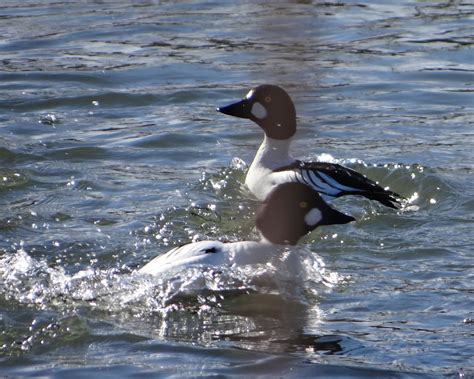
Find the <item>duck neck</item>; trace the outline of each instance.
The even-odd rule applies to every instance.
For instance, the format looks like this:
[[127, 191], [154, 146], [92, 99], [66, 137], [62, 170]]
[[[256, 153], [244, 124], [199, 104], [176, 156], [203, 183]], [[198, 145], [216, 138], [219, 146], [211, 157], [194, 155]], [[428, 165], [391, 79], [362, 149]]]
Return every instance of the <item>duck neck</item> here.
[[265, 166], [271, 169], [273, 169], [287, 165], [292, 163], [293, 159], [289, 154], [289, 150], [291, 142], [291, 138], [282, 140], [278, 139], [274, 139], [267, 136], [265, 136], [263, 141], [255, 157], [254, 162], [257, 161], [261, 162]]

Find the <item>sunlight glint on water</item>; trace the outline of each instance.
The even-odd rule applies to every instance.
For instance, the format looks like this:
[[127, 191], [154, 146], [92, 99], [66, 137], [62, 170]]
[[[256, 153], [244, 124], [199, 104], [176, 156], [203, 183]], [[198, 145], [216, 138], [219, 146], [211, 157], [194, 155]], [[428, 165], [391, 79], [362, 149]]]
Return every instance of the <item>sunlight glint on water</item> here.
[[[473, 241], [472, 224], [473, 119], [472, 6], [471, 2], [307, 2], [276, 3], [132, 2], [47, 2], [7, 0], [1, 4], [0, 89], [0, 368], [3, 375], [61, 377], [93, 375], [182, 377], [209, 376], [317, 377], [466, 378], [473, 376], [472, 320]], [[295, 157], [346, 164], [404, 196], [408, 204], [396, 212], [357, 197], [338, 199], [334, 205], [358, 219], [347, 225], [321, 228], [307, 236], [290, 256], [278, 256], [268, 265], [192, 270], [157, 279], [136, 275], [136, 269], [174, 246], [205, 238], [227, 241], [257, 238], [253, 216], [258, 204], [243, 186], [246, 171], [261, 140], [263, 132], [247, 121], [222, 117], [214, 109], [244, 96], [250, 87], [267, 82], [282, 85], [295, 100], [299, 127], [292, 147]], [[302, 267], [300, 273], [288, 272], [286, 259], [294, 259]]]

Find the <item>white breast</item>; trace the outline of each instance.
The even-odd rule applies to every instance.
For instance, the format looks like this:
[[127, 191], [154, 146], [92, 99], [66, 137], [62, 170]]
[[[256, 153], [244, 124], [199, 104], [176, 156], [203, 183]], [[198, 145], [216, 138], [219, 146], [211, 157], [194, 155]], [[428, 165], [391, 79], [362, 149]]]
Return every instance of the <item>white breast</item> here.
[[263, 201], [276, 185], [292, 180], [288, 177], [289, 173], [281, 172], [274, 173], [273, 170], [292, 164], [295, 160], [287, 153], [290, 145], [290, 140], [276, 140], [265, 136], [264, 140], [259, 148], [246, 176], [245, 183], [250, 190], [258, 199]]

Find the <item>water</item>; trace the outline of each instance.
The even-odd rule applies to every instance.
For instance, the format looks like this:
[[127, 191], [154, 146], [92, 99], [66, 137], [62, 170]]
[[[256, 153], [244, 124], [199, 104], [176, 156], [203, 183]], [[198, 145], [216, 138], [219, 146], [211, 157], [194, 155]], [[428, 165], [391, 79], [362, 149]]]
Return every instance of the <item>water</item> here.
[[[7, 376], [94, 377], [140, 376], [173, 377], [309, 377], [474, 378], [473, 172], [473, 4], [468, 1], [372, 1], [260, 3], [244, 2], [115, 2], [23, 1], [5, 0], [0, 6], [0, 309], [0, 373]], [[214, 108], [238, 99], [252, 86], [268, 82], [286, 87], [296, 102], [299, 130], [292, 149], [299, 158], [334, 160], [351, 166], [412, 200], [413, 208], [396, 212], [358, 198], [340, 199], [336, 205], [358, 218], [356, 224], [321, 228], [304, 239], [299, 247], [276, 257], [272, 264], [230, 269], [191, 270], [155, 280], [136, 275], [135, 270], [155, 256], [180, 243], [207, 238], [234, 240], [256, 238], [252, 217], [257, 205], [242, 188], [245, 171], [263, 135], [255, 125], [216, 113]], [[285, 259], [299, 260], [304, 270], [299, 276], [285, 272]]]

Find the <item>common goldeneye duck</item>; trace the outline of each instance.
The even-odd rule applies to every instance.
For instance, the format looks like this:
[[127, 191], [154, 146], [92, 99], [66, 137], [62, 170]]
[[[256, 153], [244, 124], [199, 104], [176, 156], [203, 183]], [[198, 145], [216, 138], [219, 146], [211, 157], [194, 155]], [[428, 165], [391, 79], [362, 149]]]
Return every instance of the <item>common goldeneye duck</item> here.
[[245, 182], [249, 189], [259, 200], [263, 200], [276, 185], [287, 182], [298, 182], [306, 184], [322, 195], [323, 199], [329, 200], [346, 195], [359, 195], [379, 202], [388, 207], [395, 208], [399, 205], [400, 196], [394, 192], [385, 189], [365, 176], [356, 171], [338, 164], [323, 162], [304, 162], [297, 160], [290, 156], [289, 149], [292, 138], [296, 131], [296, 113], [294, 104], [290, 97], [284, 89], [274, 85], [265, 84], [250, 90], [244, 99], [224, 107], [216, 108], [219, 112], [233, 116], [252, 120], [262, 128], [265, 134], [264, 139], [248, 171]]
[[257, 209], [256, 226], [262, 237], [261, 241], [222, 242], [218, 241], [201, 241], [174, 248], [166, 253], [158, 256], [141, 268], [138, 272], [153, 275], [158, 275], [176, 269], [183, 269], [198, 265], [203, 267], [229, 265], [245, 265], [265, 262], [279, 250], [288, 245], [295, 245], [300, 238], [321, 225], [344, 224], [355, 220], [354, 219], [329, 207], [316, 192], [306, 185], [299, 183], [284, 183], [275, 187]]

